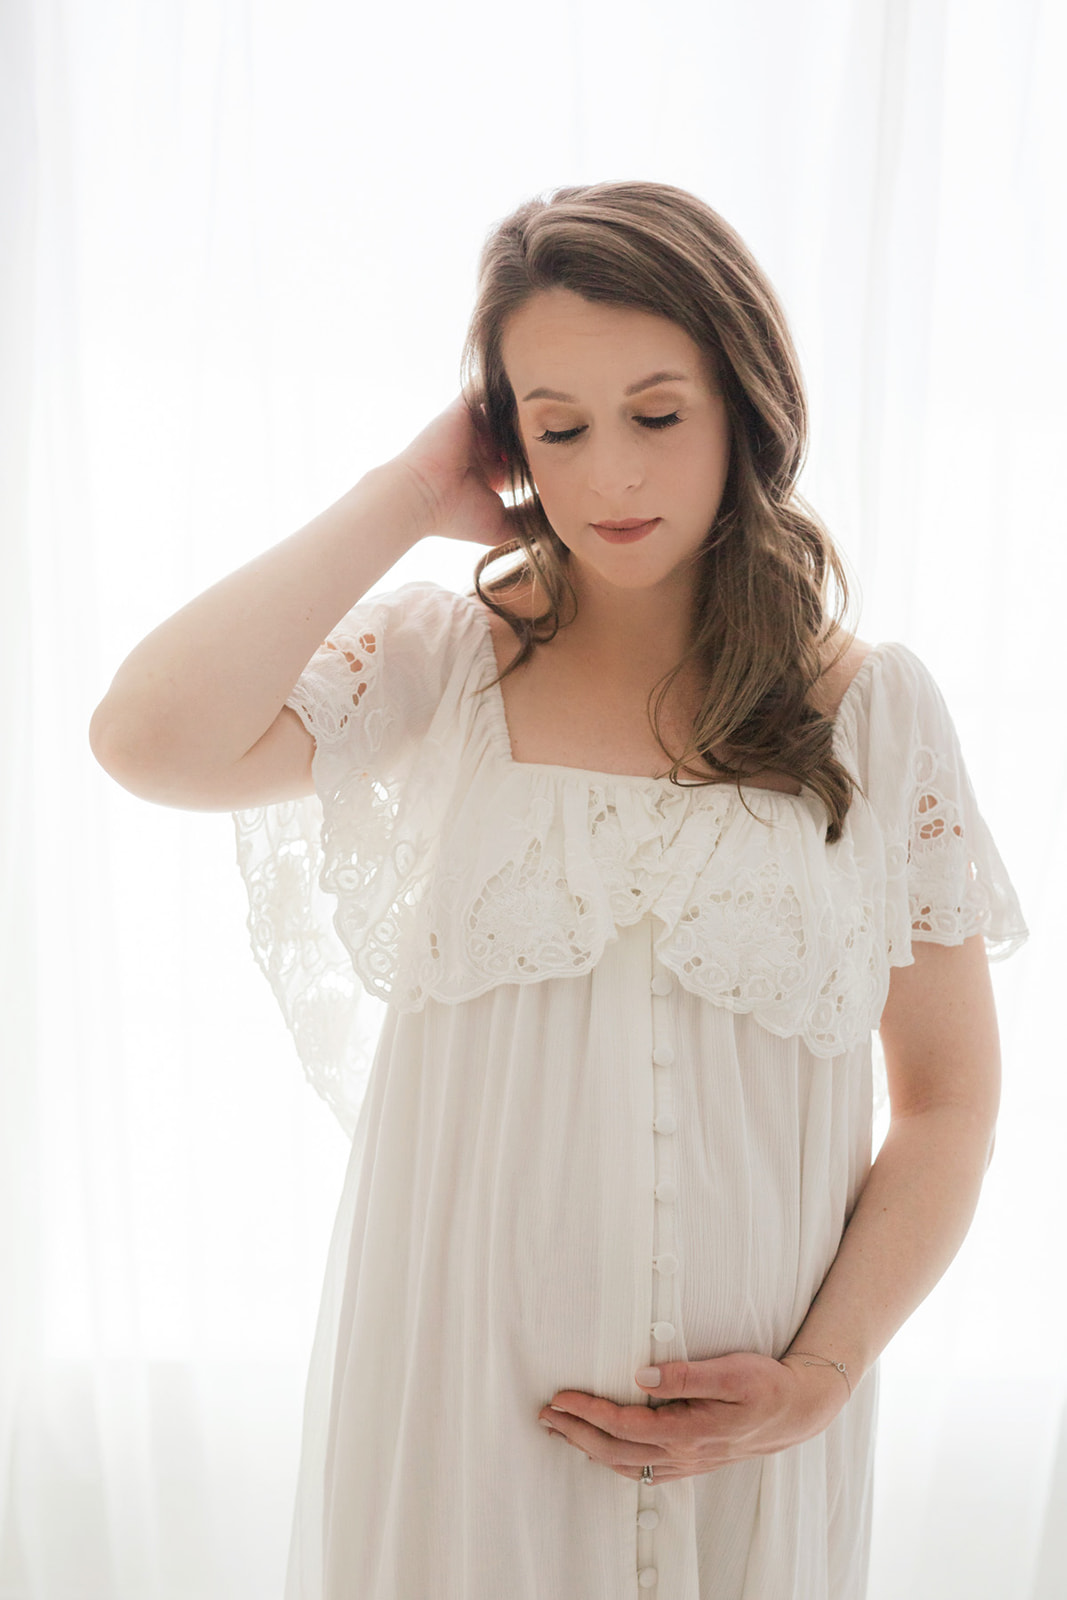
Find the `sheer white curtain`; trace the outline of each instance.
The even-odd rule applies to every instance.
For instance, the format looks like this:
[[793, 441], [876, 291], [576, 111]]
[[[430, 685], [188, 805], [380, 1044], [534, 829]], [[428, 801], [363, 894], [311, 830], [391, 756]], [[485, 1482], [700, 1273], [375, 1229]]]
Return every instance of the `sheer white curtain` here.
[[[400, 8], [118, 0], [12, 0], [0, 14], [0, 410], [3, 1005], [0, 1009], [0, 1600], [261, 1600], [282, 1590], [303, 1389], [322, 1267], [347, 1149], [333, 1117], [304, 1084], [274, 1001], [251, 957], [229, 816], [152, 807], [123, 792], [92, 760], [87, 723], [121, 658], [164, 616], [315, 514], [414, 435], [454, 394], [477, 253], [485, 229], [526, 195], [568, 182], [642, 176], [694, 189], [739, 228], [781, 291], [810, 386], [813, 439], [802, 490], [827, 519], [858, 577], [861, 637], [904, 640], [932, 667], [954, 712], [981, 805], [1017, 885], [1033, 938], [995, 977], [1006, 1080], [997, 1148], [974, 1227], [954, 1266], [885, 1355], [871, 1600], [1050, 1600], [1067, 1592], [1067, 1303], [1060, 1232], [1065, 1209], [1063, 1030], [1065, 760], [1061, 662], [1067, 547], [1061, 503], [1067, 261], [1063, 205], [1067, 12], [1054, 0], [765, 0], [653, 8], [628, 0], [582, 0], [534, 11], [481, 0]], [[404, 557], [379, 588], [422, 576], [465, 587], [478, 549], [432, 538]]]

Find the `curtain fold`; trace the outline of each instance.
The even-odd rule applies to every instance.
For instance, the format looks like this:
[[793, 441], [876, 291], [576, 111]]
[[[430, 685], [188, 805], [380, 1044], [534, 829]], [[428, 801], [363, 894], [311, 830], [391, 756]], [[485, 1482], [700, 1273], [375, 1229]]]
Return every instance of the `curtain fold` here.
[[[1067, 1592], [1067, 1359], [1058, 1224], [1066, 1209], [1061, 981], [1067, 766], [1059, 656], [1067, 562], [1056, 470], [1065, 433], [1067, 230], [1063, 207], [1067, 12], [1045, 0], [811, 0], [648, 8], [630, 0], [577, 0], [549, 18], [478, 0], [373, 13], [319, 0], [300, 10], [157, 0], [14, 0], [0, 12], [0, 654], [2, 983], [0, 1015], [0, 1600], [259, 1600], [282, 1593], [306, 1374], [321, 1278], [348, 1148], [332, 1116], [309, 1089], [249, 948], [228, 814], [177, 812], [135, 800], [102, 772], [88, 746], [89, 719], [123, 657], [166, 615], [314, 515], [372, 466], [394, 454], [459, 390], [459, 356], [483, 234], [524, 196], [576, 181], [645, 176], [695, 190], [740, 230], [782, 294], [808, 383], [813, 437], [801, 489], [829, 526], [855, 574], [854, 628], [865, 640], [902, 639], [930, 666], [952, 710], [981, 806], [1027, 911], [1031, 946], [994, 974], [1006, 1081], [996, 1150], [975, 1222], [956, 1262], [884, 1355], [870, 1600], [1048, 1600]], [[404, 557], [376, 588], [424, 577], [466, 588], [479, 550], [431, 538]]]

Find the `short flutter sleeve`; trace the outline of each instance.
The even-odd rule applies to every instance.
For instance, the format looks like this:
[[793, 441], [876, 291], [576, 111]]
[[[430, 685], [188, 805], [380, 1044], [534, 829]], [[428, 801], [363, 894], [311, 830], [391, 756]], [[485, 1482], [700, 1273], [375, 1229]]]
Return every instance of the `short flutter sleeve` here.
[[[295, 800], [234, 811], [237, 861], [249, 900], [248, 927], [255, 959], [270, 983], [308, 1079], [351, 1137], [356, 1126], [385, 1009], [358, 978], [350, 951], [338, 934], [338, 875], [351, 877], [360, 870], [332, 841], [360, 838], [362, 870], [369, 878], [398, 847], [391, 824], [406, 792], [408, 776], [426, 772], [420, 748], [456, 666], [457, 646], [469, 624], [470, 610], [458, 595], [432, 582], [414, 582], [356, 603], [314, 653], [286, 700], [316, 740], [312, 766], [315, 793]], [[359, 894], [341, 896], [348, 907], [361, 904]]]
[[859, 776], [872, 807], [880, 821], [887, 848], [887, 928], [890, 965], [910, 965], [915, 940], [956, 946], [975, 933], [983, 934], [989, 960], [1005, 959], [1029, 937], [1019, 900], [999, 850], [980, 811], [951, 713], [934, 678], [920, 658], [902, 643], [892, 642], [877, 649], [869, 695], [845, 701], [866, 726], [855, 731], [855, 748], [862, 752]]

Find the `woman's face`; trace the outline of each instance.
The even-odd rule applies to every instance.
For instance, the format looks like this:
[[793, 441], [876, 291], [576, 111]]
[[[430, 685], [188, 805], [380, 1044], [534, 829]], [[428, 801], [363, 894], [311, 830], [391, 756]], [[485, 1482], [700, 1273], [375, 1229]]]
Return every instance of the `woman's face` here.
[[[619, 306], [593, 304], [567, 289], [555, 288], [537, 293], [506, 321], [502, 339], [502, 360], [515, 396], [519, 430], [529, 470], [549, 522], [577, 564], [619, 588], [644, 590], [688, 573], [718, 511], [729, 467], [730, 433], [725, 403], [708, 358], [680, 326], [658, 315]], [[627, 544], [610, 543], [597, 532], [596, 522], [661, 519], [648, 536]], [[631, 394], [626, 391], [663, 372], [677, 375]], [[530, 392], [544, 389], [555, 391], [555, 398]]]

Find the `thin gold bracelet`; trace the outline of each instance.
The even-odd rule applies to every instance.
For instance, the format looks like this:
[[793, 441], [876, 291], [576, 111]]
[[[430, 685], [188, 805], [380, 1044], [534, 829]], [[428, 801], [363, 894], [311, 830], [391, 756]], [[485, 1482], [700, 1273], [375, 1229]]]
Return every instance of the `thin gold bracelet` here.
[[850, 1399], [852, 1392], [852, 1388], [845, 1362], [835, 1362], [827, 1358], [811, 1355], [811, 1353], [790, 1350], [780, 1359], [784, 1360], [789, 1356], [797, 1356], [802, 1358], [810, 1356], [803, 1364], [808, 1365], [822, 1363], [833, 1367], [843, 1375], [848, 1386]]

